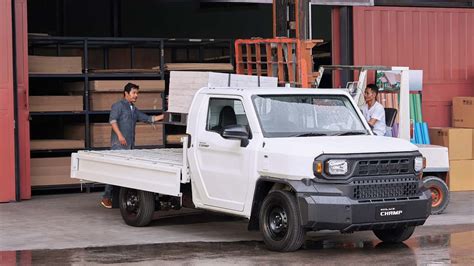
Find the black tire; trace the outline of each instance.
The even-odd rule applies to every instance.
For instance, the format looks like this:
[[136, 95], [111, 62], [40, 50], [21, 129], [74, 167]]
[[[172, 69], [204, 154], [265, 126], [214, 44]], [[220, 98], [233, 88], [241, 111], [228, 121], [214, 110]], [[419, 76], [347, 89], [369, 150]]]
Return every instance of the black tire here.
[[400, 227], [392, 229], [376, 230], [373, 231], [376, 236], [382, 241], [388, 243], [399, 243], [404, 241], [408, 239], [413, 234], [415, 227], [416, 226], [410, 226], [406, 227]]
[[262, 232], [264, 241], [268, 249], [275, 251], [281, 251], [288, 252], [298, 250], [303, 245], [306, 232], [301, 225], [300, 217], [296, 200], [294, 195], [287, 191], [278, 191], [280, 190], [270, 192], [263, 201], [260, 211], [259, 220], [261, 233]]
[[432, 199], [431, 214], [441, 214], [447, 207], [449, 203], [450, 198], [449, 189], [445, 182], [441, 179], [437, 177], [433, 176], [426, 176], [423, 180], [425, 187], [431, 190], [432, 195]]
[[119, 205], [121, 214], [126, 224], [133, 226], [140, 227], [148, 225], [151, 222], [155, 208], [155, 204], [154, 193], [122, 187], [120, 190], [119, 199]]

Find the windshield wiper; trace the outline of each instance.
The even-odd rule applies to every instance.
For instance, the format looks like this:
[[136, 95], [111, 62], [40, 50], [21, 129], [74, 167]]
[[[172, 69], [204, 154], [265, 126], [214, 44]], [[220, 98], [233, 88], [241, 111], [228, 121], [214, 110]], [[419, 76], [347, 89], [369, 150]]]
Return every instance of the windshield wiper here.
[[302, 133], [290, 136], [291, 137], [300, 137], [315, 136], [327, 136], [327, 134], [323, 133], [307, 132], [306, 133]]
[[367, 135], [367, 132], [365, 131], [344, 131], [346, 132], [341, 132], [330, 135], [333, 136], [337, 136], [354, 135]]

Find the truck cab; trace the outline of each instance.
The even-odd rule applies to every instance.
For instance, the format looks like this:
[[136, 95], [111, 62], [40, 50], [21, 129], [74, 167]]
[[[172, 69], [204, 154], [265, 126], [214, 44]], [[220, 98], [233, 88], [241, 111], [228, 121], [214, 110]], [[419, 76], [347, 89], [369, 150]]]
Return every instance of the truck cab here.
[[[170, 164], [158, 156], [154, 164], [146, 167], [137, 154], [143, 151], [83, 151], [73, 154], [71, 176], [77, 178], [121, 186], [120, 205], [122, 216], [128, 224], [136, 226], [146, 225], [151, 221], [152, 213], [172, 197], [175, 203], [184, 203], [186, 197], [192, 198], [192, 207], [248, 218], [250, 230], [260, 230], [267, 248], [278, 251], [294, 251], [302, 246], [306, 232], [329, 229], [344, 232], [371, 230], [383, 241], [398, 242], [408, 239], [417, 225], [422, 225], [430, 214], [431, 195], [422, 184], [423, 158], [415, 145], [402, 139], [374, 136], [365, 120], [349, 94], [340, 90], [280, 88], [203, 88], [196, 93], [188, 114], [187, 136], [179, 153], [183, 162]], [[113, 171], [124, 164], [130, 164], [129, 170]], [[164, 150], [158, 149], [147, 153], [163, 154]], [[145, 173], [144, 168], [157, 170]]]

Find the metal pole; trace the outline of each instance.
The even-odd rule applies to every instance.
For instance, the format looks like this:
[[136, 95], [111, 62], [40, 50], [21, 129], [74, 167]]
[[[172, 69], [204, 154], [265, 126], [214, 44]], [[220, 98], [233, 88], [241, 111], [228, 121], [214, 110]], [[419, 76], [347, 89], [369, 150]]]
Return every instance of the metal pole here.
[[312, 7], [311, 9], [312, 5], [310, 0], [308, 3], [309, 7], [308, 9], [309, 11], [308, 10], [309, 23], [308, 21], [309, 27], [309, 38], [307, 39], [311, 40], [312, 38]]

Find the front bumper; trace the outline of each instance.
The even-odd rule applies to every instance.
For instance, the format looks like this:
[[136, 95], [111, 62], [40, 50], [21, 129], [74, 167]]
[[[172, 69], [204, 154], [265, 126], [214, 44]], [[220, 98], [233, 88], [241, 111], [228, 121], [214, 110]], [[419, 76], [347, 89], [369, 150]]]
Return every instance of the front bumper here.
[[342, 232], [348, 232], [379, 229], [385, 229], [403, 226], [415, 226], [424, 224], [431, 211], [431, 192], [428, 190], [424, 190], [416, 197], [400, 199], [361, 201], [355, 200], [343, 195], [321, 195], [310, 193], [297, 193], [297, 197], [303, 226], [308, 229], [315, 230], [339, 230]]

